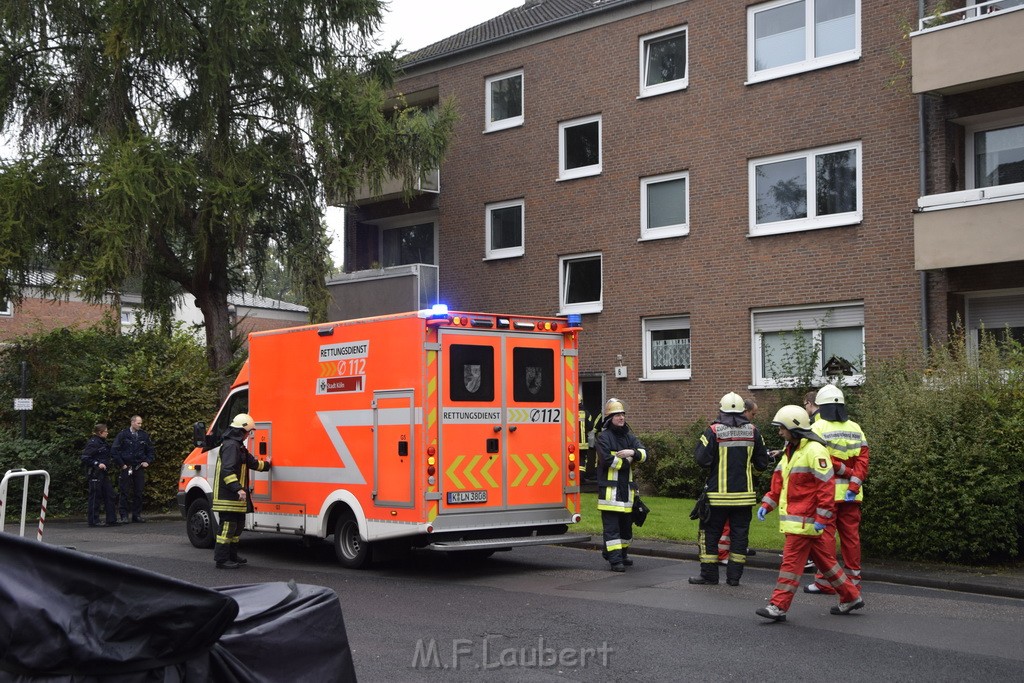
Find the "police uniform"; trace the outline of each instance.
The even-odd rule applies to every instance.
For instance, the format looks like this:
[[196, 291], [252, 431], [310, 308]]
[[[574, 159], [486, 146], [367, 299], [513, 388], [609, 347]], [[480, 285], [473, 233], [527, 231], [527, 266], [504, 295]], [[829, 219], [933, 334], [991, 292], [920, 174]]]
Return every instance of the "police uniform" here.
[[[133, 430], [129, 427], [121, 431], [114, 440], [112, 448], [112, 455], [115, 463], [120, 470], [119, 481], [119, 510], [122, 522], [128, 521], [129, 511], [133, 522], [141, 522], [145, 481], [145, 469], [142, 464], [153, 464], [155, 453], [150, 436], [143, 430]], [[129, 507], [129, 496], [132, 500]]]
[[[112, 483], [108, 477], [114, 462], [111, 456], [111, 449], [105, 438], [97, 434], [92, 434], [80, 456], [84, 467], [87, 468], [88, 484], [88, 500], [87, 521], [90, 526], [99, 526], [99, 507], [102, 503], [106, 518], [106, 524], [112, 526], [117, 525], [115, 496]], [[101, 463], [105, 468], [100, 469]]]

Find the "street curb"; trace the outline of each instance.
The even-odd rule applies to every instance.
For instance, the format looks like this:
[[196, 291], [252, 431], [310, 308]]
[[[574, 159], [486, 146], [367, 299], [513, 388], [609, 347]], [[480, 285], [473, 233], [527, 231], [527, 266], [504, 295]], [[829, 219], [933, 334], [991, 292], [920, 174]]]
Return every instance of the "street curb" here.
[[[965, 575], [947, 576], [934, 576], [909, 569], [869, 568], [863, 571], [862, 582], [880, 582], [1018, 599], [1024, 599], [1024, 584], [1015, 577], [1013, 583], [1022, 585], [1013, 585], [1005, 581], [1000, 583], [998, 576], [993, 575], [992, 584]], [[630, 554], [636, 556], [646, 556], [670, 559], [698, 561], [698, 550], [695, 544], [688, 544], [634, 539], [630, 546]], [[756, 554], [747, 558], [746, 565], [763, 569], [778, 570], [781, 560], [778, 551], [757, 549]], [[604, 550], [600, 542], [590, 541], [566, 544], [571, 547], [597, 551]]]

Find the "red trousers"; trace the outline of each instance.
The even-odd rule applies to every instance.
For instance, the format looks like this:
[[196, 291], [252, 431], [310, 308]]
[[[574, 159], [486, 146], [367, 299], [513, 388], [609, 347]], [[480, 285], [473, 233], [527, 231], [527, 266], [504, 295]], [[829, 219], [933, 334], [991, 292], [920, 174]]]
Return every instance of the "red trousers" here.
[[[853, 584], [859, 586], [861, 578], [861, 549], [859, 533], [859, 528], [861, 520], [861, 504], [851, 502], [836, 502], [836, 513], [822, 534], [822, 538], [835, 549], [835, 538], [838, 531], [843, 567], [848, 577]], [[835, 592], [826, 578], [820, 572], [815, 575], [815, 582], [821, 591], [830, 594]]]
[[850, 581], [837, 562], [834, 549], [834, 540], [830, 543], [825, 540], [824, 536], [806, 536], [794, 534], [786, 534], [782, 562], [776, 587], [769, 601], [784, 611], [788, 611], [794, 596], [799, 587], [805, 564], [809, 556], [833, 589], [840, 594], [840, 602], [851, 602], [861, 595], [859, 589]]
[[719, 561], [724, 562], [728, 561], [731, 546], [730, 527], [728, 520], [726, 520], [723, 531], [718, 543], [718, 555]]

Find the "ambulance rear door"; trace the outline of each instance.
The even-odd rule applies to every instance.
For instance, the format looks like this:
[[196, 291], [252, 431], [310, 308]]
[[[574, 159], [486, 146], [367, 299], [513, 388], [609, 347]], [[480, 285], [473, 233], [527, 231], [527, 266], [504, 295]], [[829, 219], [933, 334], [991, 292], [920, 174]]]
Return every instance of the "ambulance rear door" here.
[[557, 334], [546, 334], [443, 329], [440, 334], [441, 356], [439, 371], [439, 469], [441, 476], [441, 510], [447, 512], [468, 512], [562, 505], [563, 497], [564, 407], [561, 348], [562, 338]]

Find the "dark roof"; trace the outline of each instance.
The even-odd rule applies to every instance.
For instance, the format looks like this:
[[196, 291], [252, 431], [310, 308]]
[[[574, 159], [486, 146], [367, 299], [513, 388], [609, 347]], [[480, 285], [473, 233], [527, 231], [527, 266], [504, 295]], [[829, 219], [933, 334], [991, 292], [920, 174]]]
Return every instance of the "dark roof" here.
[[416, 66], [498, 42], [527, 33], [570, 21], [615, 7], [637, 2], [637, 0], [525, 0], [524, 4], [476, 26], [415, 51], [404, 57], [402, 61], [405, 68]]

